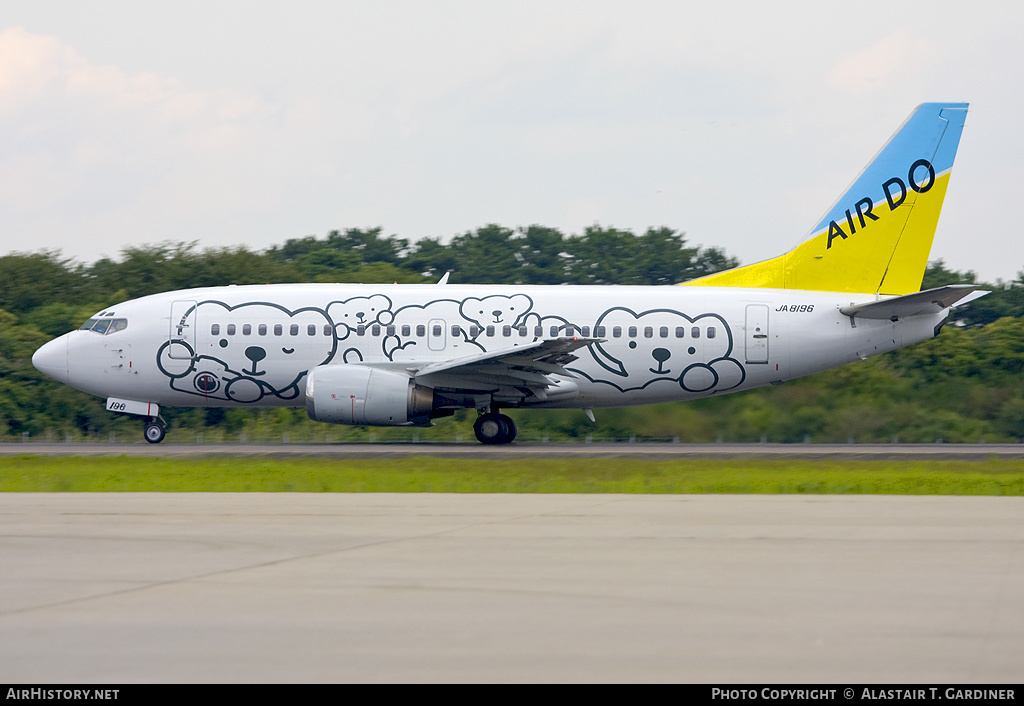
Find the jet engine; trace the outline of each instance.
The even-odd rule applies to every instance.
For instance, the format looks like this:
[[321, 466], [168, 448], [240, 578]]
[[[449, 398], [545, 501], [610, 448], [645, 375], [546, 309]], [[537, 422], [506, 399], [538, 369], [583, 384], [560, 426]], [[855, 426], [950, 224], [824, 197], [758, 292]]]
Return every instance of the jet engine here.
[[415, 425], [428, 425], [434, 405], [434, 392], [432, 388], [415, 384], [408, 374], [366, 366], [345, 364], [317, 366], [308, 373], [306, 385], [306, 407], [308, 416], [315, 421], [340, 424], [386, 426]]

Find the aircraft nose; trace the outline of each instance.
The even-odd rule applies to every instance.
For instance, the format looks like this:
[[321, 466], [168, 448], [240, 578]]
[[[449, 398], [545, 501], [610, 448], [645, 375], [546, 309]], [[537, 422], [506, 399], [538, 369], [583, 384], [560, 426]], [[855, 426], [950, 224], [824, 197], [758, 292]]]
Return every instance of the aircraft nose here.
[[32, 363], [35, 368], [49, 377], [62, 383], [68, 384], [68, 343], [67, 336], [62, 336], [43, 345], [33, 354]]

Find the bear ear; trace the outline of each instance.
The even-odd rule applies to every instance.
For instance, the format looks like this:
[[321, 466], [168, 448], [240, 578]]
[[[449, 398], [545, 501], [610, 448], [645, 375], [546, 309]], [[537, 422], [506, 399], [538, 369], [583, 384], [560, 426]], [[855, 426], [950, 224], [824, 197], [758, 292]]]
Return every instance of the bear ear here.
[[475, 320], [475, 317], [466, 314], [471, 311], [472, 307], [477, 306], [482, 303], [482, 299], [472, 298], [466, 298], [460, 305], [460, 313], [467, 319]]
[[619, 307], [606, 310], [598, 319], [598, 324], [608, 326], [628, 326], [636, 323], [637, 317], [630, 311]]
[[528, 311], [532, 308], [532, 300], [527, 295], [521, 294], [517, 294], [510, 297], [511, 301], [518, 307], [522, 307], [522, 310], [518, 313], [524, 313]]

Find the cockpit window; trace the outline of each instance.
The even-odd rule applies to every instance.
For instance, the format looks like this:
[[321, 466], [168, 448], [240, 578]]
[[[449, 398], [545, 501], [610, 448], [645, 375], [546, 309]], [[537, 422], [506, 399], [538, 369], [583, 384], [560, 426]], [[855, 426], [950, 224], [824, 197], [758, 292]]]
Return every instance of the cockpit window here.
[[88, 319], [78, 330], [90, 330], [102, 335], [107, 335], [118, 332], [127, 328], [127, 319], [121, 318], [114, 319], [106, 318], [96, 319], [98, 318]]

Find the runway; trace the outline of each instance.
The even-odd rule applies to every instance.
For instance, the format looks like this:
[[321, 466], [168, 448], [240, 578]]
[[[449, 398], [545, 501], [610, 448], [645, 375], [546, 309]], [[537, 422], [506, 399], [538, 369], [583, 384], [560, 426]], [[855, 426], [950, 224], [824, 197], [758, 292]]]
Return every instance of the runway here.
[[1019, 682], [1024, 641], [1024, 497], [315, 494], [49, 494], [0, 493], [0, 682], [393, 682], [400, 681], [885, 682], [906, 683]]
[[437, 443], [351, 444], [308, 443], [248, 444], [149, 444], [141, 441], [133, 444], [87, 443], [0, 443], [0, 457], [14, 455], [81, 456], [129, 456], [170, 458], [259, 456], [263, 457], [372, 458], [426, 455], [449, 458], [509, 459], [570, 457], [671, 459], [690, 458], [762, 458], [916, 460], [978, 460], [995, 457], [1024, 459], [1024, 444], [776, 444], [586, 443], [519, 443], [497, 446], [487, 446], [476, 443], [450, 444]]

